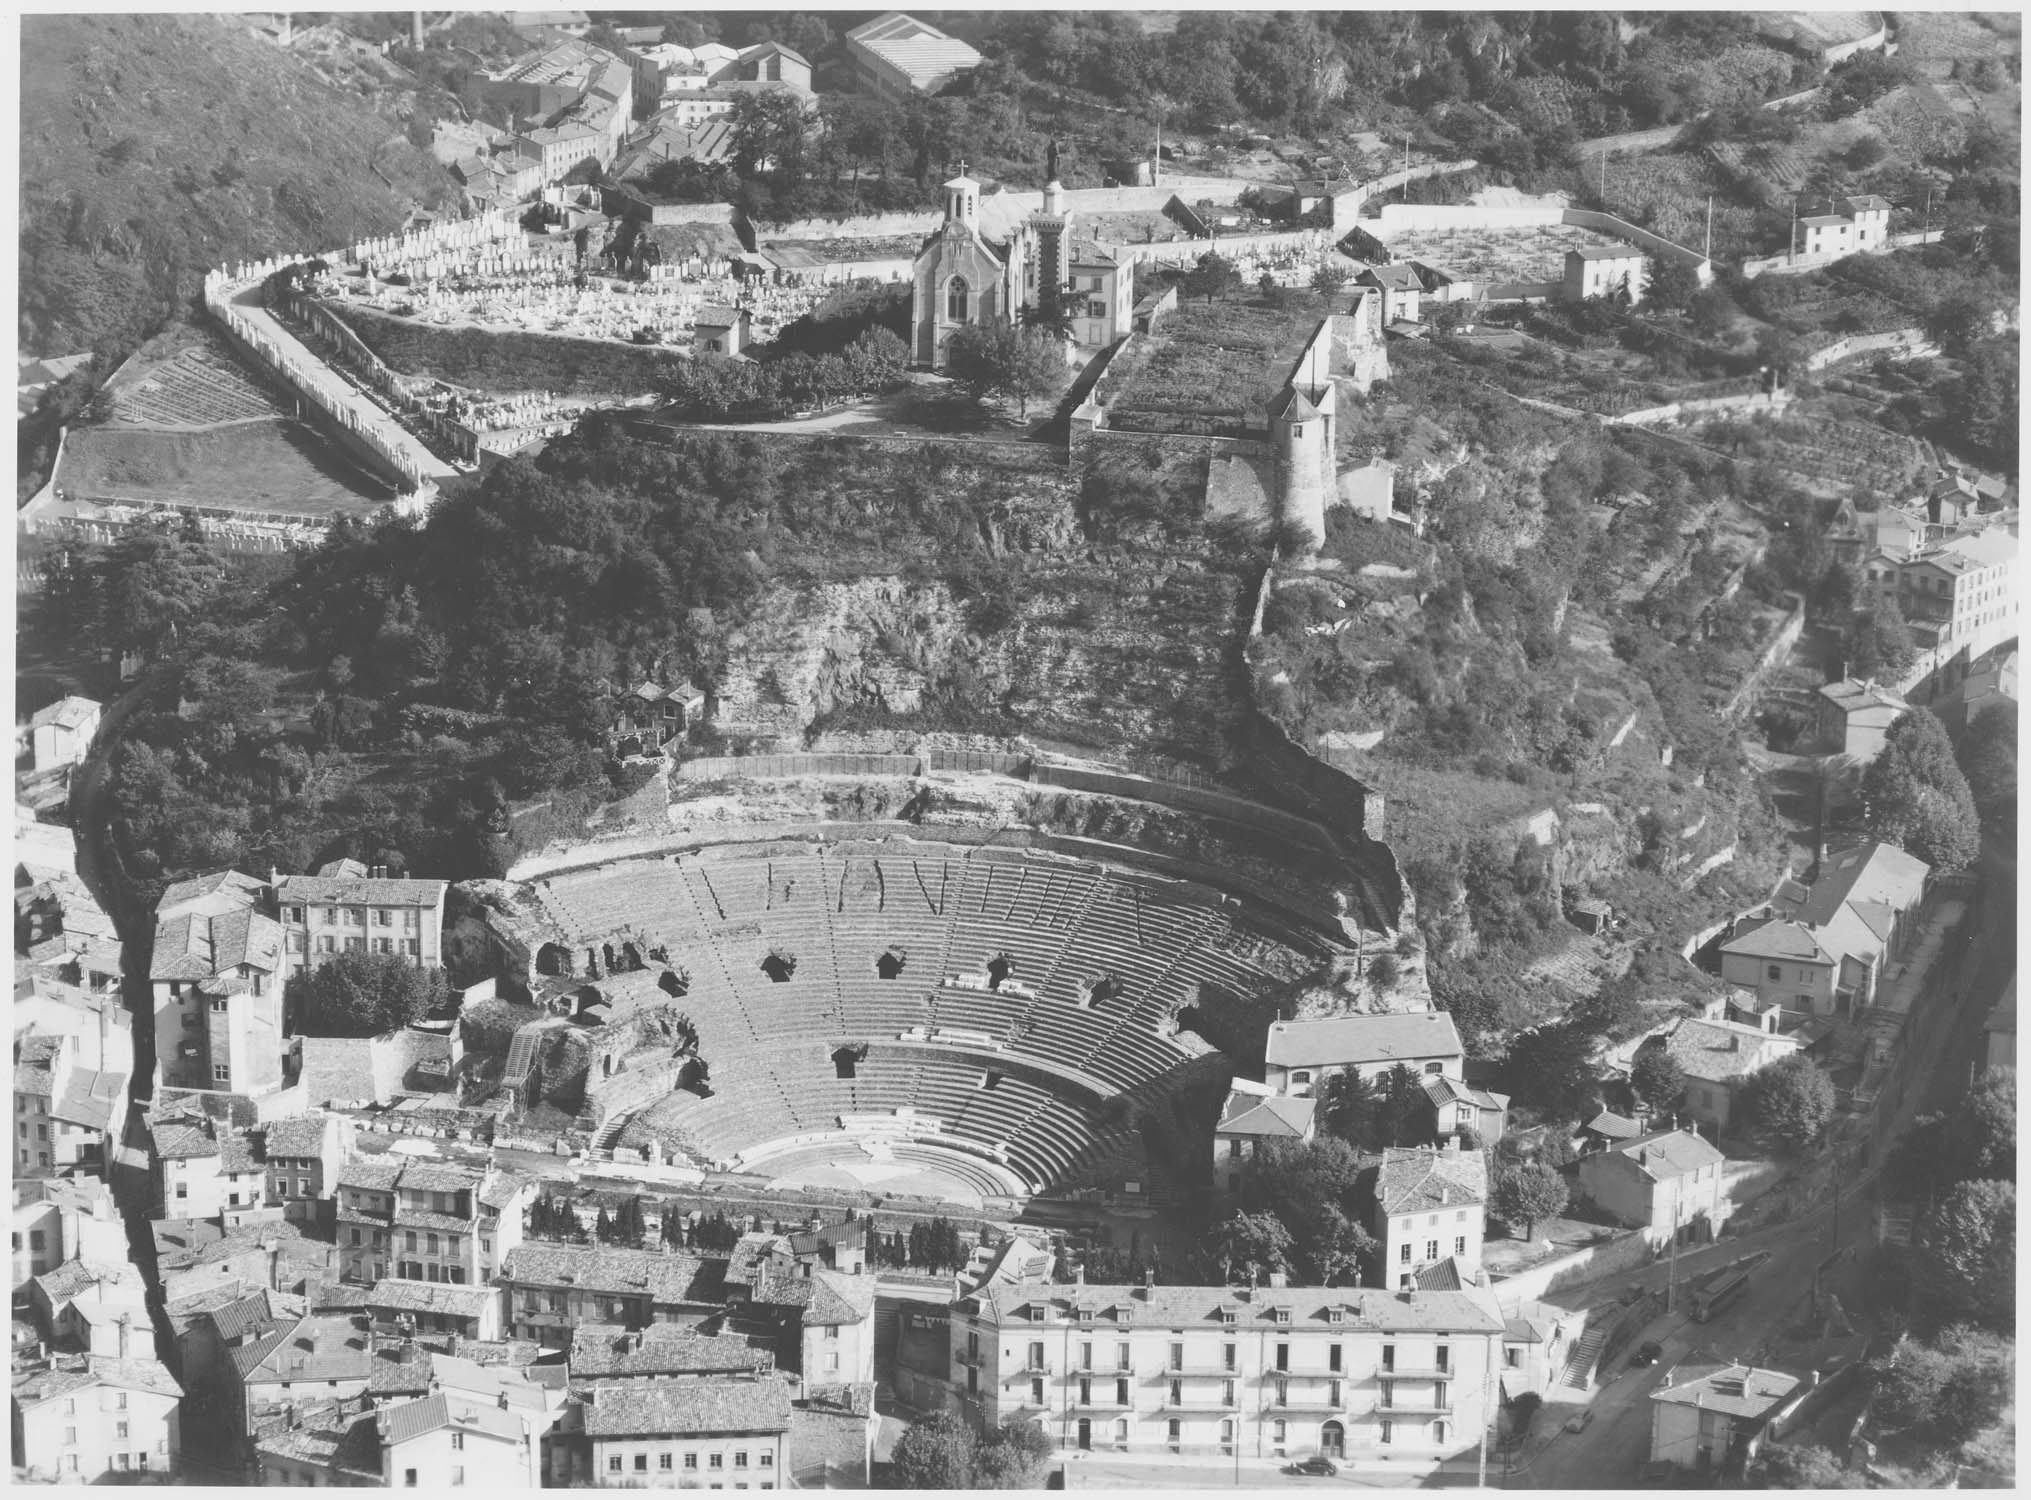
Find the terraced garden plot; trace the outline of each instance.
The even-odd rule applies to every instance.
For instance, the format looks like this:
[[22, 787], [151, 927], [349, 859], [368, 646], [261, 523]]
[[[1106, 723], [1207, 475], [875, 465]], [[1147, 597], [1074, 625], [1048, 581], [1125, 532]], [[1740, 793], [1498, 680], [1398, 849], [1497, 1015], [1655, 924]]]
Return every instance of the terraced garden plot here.
[[1711, 158], [1722, 170], [1742, 183], [1758, 183], [1768, 194], [1785, 195], [1802, 192], [1810, 176], [1810, 162], [1799, 152], [1787, 146], [1770, 143], [1740, 143], [1722, 141], [1706, 147]]
[[165, 430], [136, 427], [82, 427], [70, 434], [55, 480], [60, 493], [69, 498], [109, 502], [130, 502], [290, 516], [310, 520], [341, 514], [365, 514], [392, 497], [391, 489], [347, 460], [339, 450], [306, 424], [271, 416], [200, 429]]
[[110, 391], [113, 425], [175, 430], [201, 429], [226, 423], [284, 416], [285, 410], [271, 390], [258, 382], [219, 346], [206, 339], [155, 361], [138, 361], [114, 381]]
[[[1716, 253], [1747, 236], [1753, 226], [1754, 210], [1735, 201], [1732, 188], [1708, 160], [1688, 153], [1658, 153], [1626, 158], [1611, 157], [1605, 167], [1605, 194], [1610, 210], [1679, 244], [1698, 250], [1704, 241], [1709, 197], [1713, 198], [1713, 224]], [[1597, 163], [1584, 174], [1594, 181], [1601, 181]]]
[[1138, 425], [1134, 418], [1187, 416], [1235, 428], [1253, 422], [1266, 401], [1275, 394], [1318, 322], [1317, 310], [1277, 311], [1253, 302], [1186, 303], [1162, 323], [1160, 332], [1135, 347], [1132, 367], [1117, 377], [1112, 370], [1103, 381], [1111, 426], [1125, 430], [1175, 430], [1175, 424], [1161, 420]]

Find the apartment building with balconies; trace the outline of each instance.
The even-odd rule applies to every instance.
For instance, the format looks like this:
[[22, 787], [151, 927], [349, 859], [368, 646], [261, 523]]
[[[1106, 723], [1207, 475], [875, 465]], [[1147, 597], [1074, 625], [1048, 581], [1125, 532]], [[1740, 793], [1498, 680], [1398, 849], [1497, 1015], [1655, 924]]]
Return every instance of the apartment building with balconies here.
[[1353, 1288], [1082, 1286], [1023, 1283], [990, 1286], [951, 1305], [951, 1390], [961, 1410], [990, 1425], [1016, 1416], [1039, 1421], [1061, 1450], [1287, 1460], [1317, 1455], [1435, 1464], [1474, 1449], [1494, 1415], [1489, 1395], [1501, 1363], [1504, 1324], [1466, 1292], [1391, 1292]]

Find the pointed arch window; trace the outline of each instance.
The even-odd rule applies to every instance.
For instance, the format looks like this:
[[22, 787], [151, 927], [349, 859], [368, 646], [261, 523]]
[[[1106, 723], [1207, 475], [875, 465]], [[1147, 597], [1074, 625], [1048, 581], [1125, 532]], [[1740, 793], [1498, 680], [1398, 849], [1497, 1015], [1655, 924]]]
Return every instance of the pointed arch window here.
[[953, 322], [965, 322], [969, 320], [970, 304], [970, 288], [965, 276], [954, 276], [947, 285], [947, 319]]

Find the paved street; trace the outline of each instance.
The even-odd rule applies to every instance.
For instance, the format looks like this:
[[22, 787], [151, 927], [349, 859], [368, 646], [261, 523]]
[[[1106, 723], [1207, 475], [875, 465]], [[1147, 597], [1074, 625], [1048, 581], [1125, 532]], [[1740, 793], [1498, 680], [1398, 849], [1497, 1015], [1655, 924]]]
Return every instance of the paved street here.
[[[1532, 1452], [1502, 1481], [1512, 1489], [1611, 1489], [1632, 1486], [1648, 1453], [1651, 1395], [1672, 1366], [1711, 1357], [1752, 1362], [1808, 1308], [1814, 1267], [1837, 1249], [1856, 1253], [1874, 1240], [1876, 1177], [1873, 1167], [1843, 1188], [1837, 1221], [1831, 1204], [1753, 1234], [1724, 1240], [1677, 1257], [1679, 1284], [1757, 1251], [1769, 1252], [1742, 1298], [1706, 1325], [1690, 1322], [1682, 1296], [1679, 1310], [1653, 1321], [1628, 1347], [1651, 1339], [1664, 1345], [1658, 1365], [1633, 1371], [1611, 1361], [1591, 1403], [1594, 1420], [1579, 1434], [1563, 1433], [1562, 1423], [1581, 1407], [1548, 1403], [1537, 1419]], [[1920, 1079], [1892, 1112], [1880, 1139], [1893, 1140], [1921, 1113], [1947, 1108], [1964, 1092], [1985, 1046], [1984, 1020], [2014, 971], [2014, 932], [1984, 934], [1979, 966], [1951, 1015], [1918, 1015], [1905, 1035], [1905, 1044], [1921, 1048]], [[1662, 1289], [1672, 1269], [1663, 1262], [1596, 1283], [1587, 1290], [1592, 1306], [1614, 1301], [1630, 1288]]]

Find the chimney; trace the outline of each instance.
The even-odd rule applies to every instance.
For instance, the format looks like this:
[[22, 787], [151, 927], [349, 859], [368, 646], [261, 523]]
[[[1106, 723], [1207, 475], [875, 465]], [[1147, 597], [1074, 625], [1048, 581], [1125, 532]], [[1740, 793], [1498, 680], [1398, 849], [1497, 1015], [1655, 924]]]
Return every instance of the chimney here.
[[506, 1389], [502, 1389], [498, 1394], [497, 1401], [498, 1408], [506, 1411], [509, 1407], [509, 1398]]
[[1280, 1270], [1270, 1272], [1268, 1279], [1269, 1286], [1274, 1289], [1284, 1289], [1288, 1287], [1288, 1273]]
[[1074, 1278], [1074, 1284], [1080, 1286], [1084, 1286], [1086, 1282], [1086, 1274], [1084, 1265], [1083, 1264], [1075, 1269]]
[[129, 1357], [129, 1331], [130, 1315], [123, 1311], [115, 1321], [117, 1336], [117, 1356], [123, 1360]]
[[1647, 1146], [1639, 1149], [1639, 1164], [1647, 1166], [1649, 1158], [1649, 1152]]

